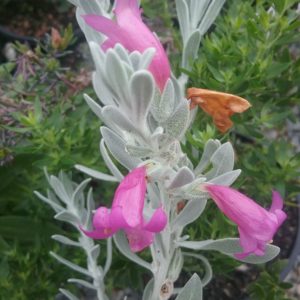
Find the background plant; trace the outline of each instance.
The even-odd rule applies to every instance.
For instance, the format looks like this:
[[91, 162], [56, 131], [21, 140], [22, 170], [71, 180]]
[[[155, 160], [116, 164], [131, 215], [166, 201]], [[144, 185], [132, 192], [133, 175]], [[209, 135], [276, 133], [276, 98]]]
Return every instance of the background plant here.
[[[72, 51], [66, 50], [73, 41], [72, 29], [68, 27], [54, 44], [50, 34], [44, 43], [32, 50], [27, 46], [16, 43], [17, 61], [0, 65], [0, 126], [1, 138], [0, 159], [1, 163], [0, 174], [0, 200], [1, 214], [0, 218], [1, 254], [1, 277], [0, 281], [1, 295], [6, 298], [17, 299], [34, 298], [53, 299], [60, 282], [64, 281], [68, 277], [62, 267], [57, 269], [58, 275], [54, 275], [52, 271], [53, 261], [49, 256], [49, 251], [57, 248], [49, 237], [55, 233], [63, 233], [66, 228], [62, 229], [60, 224], [52, 221], [51, 212], [32, 195], [32, 190], [40, 190], [45, 189], [47, 185], [43, 172], [43, 168], [46, 164], [49, 171], [54, 172], [61, 170], [70, 171], [76, 162], [96, 166], [103, 169], [103, 164], [98, 153], [98, 142], [94, 135], [100, 125], [99, 121], [91, 117], [92, 113], [87, 108], [81, 95], [81, 91], [85, 90], [91, 92], [89, 71], [80, 69], [80, 65], [74, 65], [75, 57], [71, 58]], [[98, 202], [107, 192], [109, 187], [100, 187]], [[84, 260], [84, 256], [74, 255], [75, 260]], [[69, 255], [70, 250], [64, 250], [63, 254]], [[74, 177], [81, 178], [78, 173], [74, 172]], [[17, 290], [14, 282], [18, 283]]]
[[[198, 58], [194, 63], [192, 71], [187, 72], [190, 77], [189, 85], [237, 94], [249, 100], [253, 106], [246, 113], [234, 117], [235, 123], [234, 129], [222, 138], [212, 125], [205, 125], [208, 118], [204, 113], [200, 111], [188, 138], [191, 146], [198, 148], [206, 139], [218, 137], [224, 140], [231, 140], [236, 146], [237, 165], [243, 170], [243, 177], [235, 184], [245, 190], [252, 196], [261, 195], [260, 203], [265, 206], [269, 206], [270, 190], [275, 187], [286, 195], [286, 204], [298, 205], [292, 202], [299, 193], [299, 171], [300, 159], [288, 135], [286, 123], [288, 118], [291, 123], [297, 121], [297, 116], [292, 108], [299, 105], [299, 54], [296, 43], [299, 39], [299, 16], [296, 11], [296, 1], [241, 1], [233, 0], [227, 2], [221, 16], [216, 20], [214, 30], [203, 39]], [[270, 287], [277, 295], [278, 299], [285, 299], [283, 295], [286, 286], [278, 284], [277, 279], [266, 282], [266, 275], [269, 271], [264, 271], [260, 280]], [[206, 223], [210, 229], [216, 228], [225, 221], [212, 206], [211, 214], [218, 214], [216, 220], [210, 218], [208, 212]], [[267, 296], [253, 292], [259, 287], [253, 283], [251, 297], [255, 299], [268, 299]], [[200, 229], [201, 223], [189, 230], [196, 235], [205, 235], [205, 231], [199, 230], [195, 233], [195, 227]], [[229, 234], [217, 230], [217, 235], [222, 236]], [[223, 261], [217, 261], [216, 267], [227, 263]], [[222, 226], [230, 231], [231, 226]], [[273, 276], [278, 279], [278, 274]]]

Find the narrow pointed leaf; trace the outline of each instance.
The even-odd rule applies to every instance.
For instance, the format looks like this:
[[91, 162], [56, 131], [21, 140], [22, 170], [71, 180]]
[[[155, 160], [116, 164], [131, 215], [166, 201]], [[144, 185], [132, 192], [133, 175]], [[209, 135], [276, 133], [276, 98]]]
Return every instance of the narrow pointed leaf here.
[[203, 294], [202, 284], [200, 279], [198, 275], [196, 274], [194, 274], [189, 280], [180, 292], [176, 298], [176, 300], [202, 300]]
[[[218, 251], [224, 254], [234, 258], [234, 254], [242, 251], [241, 245], [240, 247], [238, 238], [228, 238], [226, 239], [213, 240], [199, 241], [185, 241], [176, 243], [181, 247], [196, 250], [213, 250]], [[262, 256], [250, 255], [243, 259], [239, 259], [239, 260], [247, 263], [258, 264], [267, 262], [275, 258], [279, 253], [281, 249], [276, 246], [268, 244], [266, 247], [265, 254]]]
[[53, 239], [63, 244], [70, 246], [81, 247], [80, 243], [77, 242], [72, 240], [67, 237], [60, 235], [56, 235], [58, 234], [54, 235], [53, 234], [52, 239]]
[[90, 177], [79, 184], [76, 188], [73, 194], [72, 193], [71, 201], [75, 207], [82, 207], [83, 205], [83, 203], [79, 204], [79, 202], [82, 202], [84, 200], [83, 193], [84, 190], [88, 184], [91, 180]]
[[77, 283], [85, 287], [96, 290], [97, 288], [90, 283], [90, 282], [83, 280], [74, 278], [70, 278], [69, 280], [68, 278], [68, 282], [73, 283]]
[[185, 45], [182, 57], [182, 67], [187, 70], [190, 70], [192, 65], [192, 64], [197, 57], [198, 52], [200, 44], [201, 38], [202, 37], [198, 29], [190, 35], [186, 42], [186, 45]]
[[130, 156], [126, 151], [125, 143], [124, 140], [107, 127], [101, 127], [101, 132], [107, 146], [114, 157], [117, 160], [124, 166], [129, 170], [133, 169], [142, 161], [138, 159]]
[[209, 164], [210, 162], [211, 157], [215, 152], [221, 145], [219, 141], [217, 140], [209, 139], [205, 145], [203, 153], [200, 161], [194, 171], [197, 175], [202, 173]]
[[88, 270], [79, 266], [64, 258], [51, 251], [50, 254], [52, 256], [61, 263], [74, 270], [87, 276], [92, 277]]
[[122, 174], [113, 162], [109, 155], [107, 150], [105, 144], [104, 140], [102, 139], [100, 143], [100, 151], [104, 161], [111, 173], [120, 181], [123, 179], [123, 175]]
[[66, 210], [63, 211], [58, 213], [54, 216], [55, 219], [66, 222], [73, 224], [73, 225], [80, 224], [80, 219], [79, 221], [78, 217]]
[[64, 208], [51, 200], [47, 198], [38, 192], [36, 191], [33, 193], [42, 201], [46, 203], [53, 208], [53, 209], [56, 213], [60, 212], [65, 209]]
[[207, 202], [207, 200], [197, 199], [192, 199], [194, 200], [189, 200], [183, 209], [176, 217], [173, 222], [172, 227], [173, 231], [179, 228], [183, 228], [187, 225], [193, 222], [200, 217], [200, 216], [204, 210]]
[[60, 288], [59, 291], [70, 300], [79, 300], [79, 298], [77, 297], [69, 291], [65, 289]]
[[75, 168], [80, 171], [96, 179], [103, 180], [103, 181], [118, 182], [119, 180], [115, 177], [101, 172], [84, 166], [82, 165], [75, 165]]

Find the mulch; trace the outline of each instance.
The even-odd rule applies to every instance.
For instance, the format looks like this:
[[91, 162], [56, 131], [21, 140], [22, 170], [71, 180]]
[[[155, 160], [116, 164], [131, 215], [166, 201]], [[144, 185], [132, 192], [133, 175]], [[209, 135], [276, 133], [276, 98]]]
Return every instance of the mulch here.
[[72, 6], [64, 8], [65, 12], [60, 13], [53, 1], [45, 0], [34, 1], [34, 0], [21, 1], [11, 0], [5, 5], [0, 5], [0, 26], [12, 33], [21, 36], [28, 36], [36, 38], [40, 38], [44, 36], [45, 33], [50, 31], [50, 28], [53, 27], [60, 30], [70, 23], [76, 23], [75, 14], [75, 8]]

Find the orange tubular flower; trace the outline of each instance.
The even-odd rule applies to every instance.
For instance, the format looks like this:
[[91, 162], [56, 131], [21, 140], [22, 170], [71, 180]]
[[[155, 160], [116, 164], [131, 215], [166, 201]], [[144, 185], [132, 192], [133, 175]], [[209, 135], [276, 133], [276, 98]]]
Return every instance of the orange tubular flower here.
[[200, 106], [203, 111], [212, 116], [214, 123], [219, 130], [224, 134], [228, 129], [232, 127], [233, 123], [229, 118], [235, 113], [241, 113], [248, 109], [251, 105], [248, 101], [238, 96], [226, 93], [219, 92], [205, 89], [196, 88], [192, 87], [187, 90], [187, 98], [191, 100], [191, 109], [195, 108], [197, 105]]

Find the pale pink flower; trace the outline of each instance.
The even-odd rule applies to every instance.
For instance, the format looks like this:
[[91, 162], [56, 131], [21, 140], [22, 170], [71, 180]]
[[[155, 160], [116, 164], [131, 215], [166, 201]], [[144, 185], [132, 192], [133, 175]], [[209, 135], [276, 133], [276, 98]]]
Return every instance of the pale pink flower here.
[[170, 78], [170, 67], [168, 59], [164, 49], [157, 37], [155, 36], [143, 22], [137, 0], [116, 0], [116, 6], [114, 12], [116, 16], [116, 22], [102, 16], [94, 15], [87, 15], [83, 16], [86, 23], [94, 29], [102, 33], [107, 36], [107, 40], [102, 45], [102, 49], [106, 50], [115, 46], [116, 43], [121, 43], [129, 52], [137, 51], [142, 53], [150, 47], [155, 48], [156, 52], [152, 61], [149, 67], [149, 70], [153, 75], [159, 88], [162, 91], [168, 78]]
[[82, 229], [86, 235], [94, 239], [104, 239], [110, 237], [119, 230], [124, 230], [128, 239], [130, 248], [134, 252], [140, 251], [149, 246], [153, 242], [154, 234], [163, 230], [167, 222], [167, 217], [162, 208], [156, 209], [149, 221], [146, 221], [143, 215], [144, 204], [146, 191], [146, 169], [144, 166], [135, 169], [128, 174], [120, 183], [115, 193], [111, 209], [105, 207], [101, 207], [97, 209], [93, 217], [93, 231], [87, 231]]
[[235, 257], [241, 259], [252, 253], [261, 257], [265, 252], [265, 245], [272, 241], [274, 235], [283, 222], [287, 217], [285, 213], [282, 209], [283, 205], [283, 201], [280, 195], [277, 191], [273, 191], [271, 208], [267, 210], [262, 207], [252, 200], [238, 191], [226, 186], [212, 185], [205, 185], [205, 188], [221, 211], [231, 220], [238, 225], [238, 228], [240, 236], [240, 244], [243, 250], [243, 252], [235, 254]]

